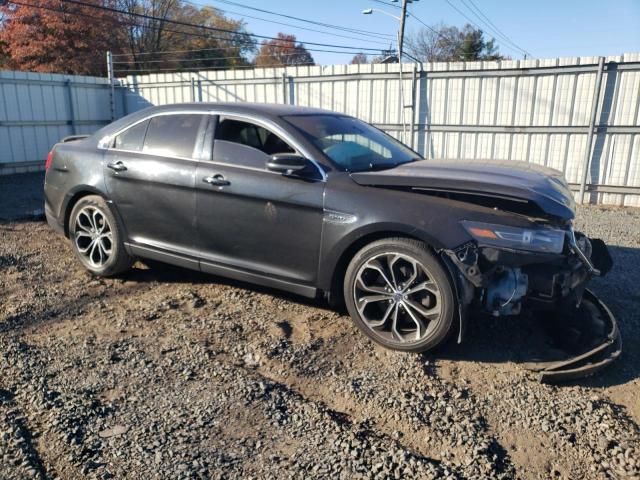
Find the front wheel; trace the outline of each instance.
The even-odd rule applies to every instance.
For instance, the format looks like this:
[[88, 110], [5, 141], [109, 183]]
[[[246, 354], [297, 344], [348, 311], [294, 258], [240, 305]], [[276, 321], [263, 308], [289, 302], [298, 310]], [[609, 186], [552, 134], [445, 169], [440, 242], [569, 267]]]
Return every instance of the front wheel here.
[[446, 339], [452, 328], [456, 304], [450, 279], [445, 270], [423, 242], [403, 238], [394, 238], [374, 242], [366, 246], [357, 253], [347, 268], [344, 284], [344, 296], [348, 311], [357, 327], [372, 340], [390, 349], [413, 352], [422, 352], [434, 348]]
[[127, 252], [124, 247], [121, 231], [115, 217], [104, 199], [99, 196], [91, 195], [82, 198], [76, 203], [70, 215], [69, 224], [69, 235], [75, 255], [90, 273], [101, 276], [113, 276], [128, 270], [133, 263], [133, 259]]

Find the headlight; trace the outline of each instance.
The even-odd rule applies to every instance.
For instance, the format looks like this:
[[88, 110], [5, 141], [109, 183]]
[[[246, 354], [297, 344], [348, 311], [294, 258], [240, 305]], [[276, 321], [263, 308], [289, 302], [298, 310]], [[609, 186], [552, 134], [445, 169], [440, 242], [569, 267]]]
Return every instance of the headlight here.
[[562, 230], [550, 228], [540, 227], [529, 229], [500, 225], [469, 221], [461, 221], [462, 224], [469, 234], [473, 236], [480, 244], [490, 246], [547, 253], [561, 253], [563, 250], [566, 231]]

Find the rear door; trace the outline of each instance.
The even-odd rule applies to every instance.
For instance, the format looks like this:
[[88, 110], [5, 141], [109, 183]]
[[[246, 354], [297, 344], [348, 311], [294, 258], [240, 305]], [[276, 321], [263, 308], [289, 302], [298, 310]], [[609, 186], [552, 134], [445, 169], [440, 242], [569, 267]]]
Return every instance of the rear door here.
[[317, 272], [323, 217], [323, 193], [325, 184], [319, 171], [305, 178], [288, 177], [265, 169], [271, 154], [296, 152], [296, 148], [266, 126], [238, 117], [221, 117], [217, 122], [211, 161], [200, 161], [196, 176], [198, 232], [202, 258], [201, 269], [213, 273], [221, 273], [220, 266], [230, 266], [251, 273], [310, 285], [314, 284]]
[[197, 261], [195, 213], [196, 197], [195, 188], [196, 158], [201, 150], [204, 127], [209, 116], [205, 114], [187, 112], [156, 115], [128, 128], [115, 137], [111, 146], [105, 153], [104, 170], [108, 192], [123, 220], [129, 240], [138, 247], [172, 254], [176, 253], [190, 257], [191, 266], [197, 267]]

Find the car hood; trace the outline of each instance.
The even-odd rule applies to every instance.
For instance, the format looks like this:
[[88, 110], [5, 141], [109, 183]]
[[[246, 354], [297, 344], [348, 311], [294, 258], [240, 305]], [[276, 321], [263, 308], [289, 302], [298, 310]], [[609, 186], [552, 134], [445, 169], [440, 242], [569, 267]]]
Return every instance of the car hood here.
[[387, 187], [411, 187], [416, 189], [445, 192], [465, 193], [534, 203], [546, 214], [564, 220], [572, 220], [575, 215], [575, 202], [571, 191], [561, 172], [535, 164], [524, 162], [507, 160], [503, 161], [495, 160], [420, 160], [386, 170], [351, 173], [352, 180], [361, 185]]

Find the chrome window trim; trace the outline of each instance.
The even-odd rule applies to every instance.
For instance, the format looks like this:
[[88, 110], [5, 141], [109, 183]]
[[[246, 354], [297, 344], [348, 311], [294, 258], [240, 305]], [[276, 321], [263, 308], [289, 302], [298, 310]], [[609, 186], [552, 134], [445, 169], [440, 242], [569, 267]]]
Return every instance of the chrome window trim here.
[[156, 153], [150, 152], [136, 151], [121, 149], [111, 148], [107, 148], [102, 150], [112, 151], [119, 153], [126, 153], [135, 154], [153, 157], [160, 157], [170, 159], [191, 161], [192, 162], [199, 162], [200, 160], [194, 158], [177, 156], [169, 155], [163, 155]]
[[[192, 115], [210, 115], [210, 111], [194, 110], [178, 110], [174, 111], [158, 112], [149, 114], [141, 119], [122, 128], [114, 133], [101, 138], [98, 143], [97, 148], [101, 150], [112, 150], [122, 152], [145, 153], [141, 151], [133, 151], [115, 148], [108, 146], [112, 143], [113, 139], [127, 130], [141, 123], [158, 116], [175, 115], [187, 114]], [[187, 157], [176, 157], [166, 156], [170, 158], [179, 158], [183, 159]], [[153, 155], [157, 156], [159, 155], [155, 154]]]
[[[327, 176], [325, 171], [313, 157], [309, 151], [301, 146], [296, 140], [292, 138], [290, 134], [279, 125], [269, 120], [250, 114], [240, 113], [224, 110], [213, 110], [213, 114], [222, 117], [229, 118], [240, 121], [248, 121], [256, 124], [278, 135], [297, 151], [310, 161], [311, 161], [320, 174], [321, 180], [326, 182]], [[210, 163], [221, 163], [211, 160]]]
[[246, 166], [216, 162], [212, 160], [203, 160], [183, 157], [160, 155], [148, 152], [118, 149], [110, 146], [114, 138], [122, 133], [138, 124], [158, 116], [186, 114], [215, 115], [231, 118], [241, 121], [248, 121], [259, 125], [267, 129], [272, 131], [281, 137], [297, 151], [311, 161], [320, 174], [322, 182], [326, 182], [327, 174], [317, 161], [314, 159], [308, 150], [304, 148], [287, 133], [282, 127], [271, 121], [252, 114], [241, 113], [225, 110], [212, 109], [210, 110], [200, 110], [183, 109], [179, 110], [175, 110], [152, 113], [120, 129], [114, 133], [101, 138], [98, 143], [97, 148], [100, 150], [156, 156], [205, 163], [227, 165], [242, 168], [254, 169], [260, 171], [268, 172], [269, 171]]

